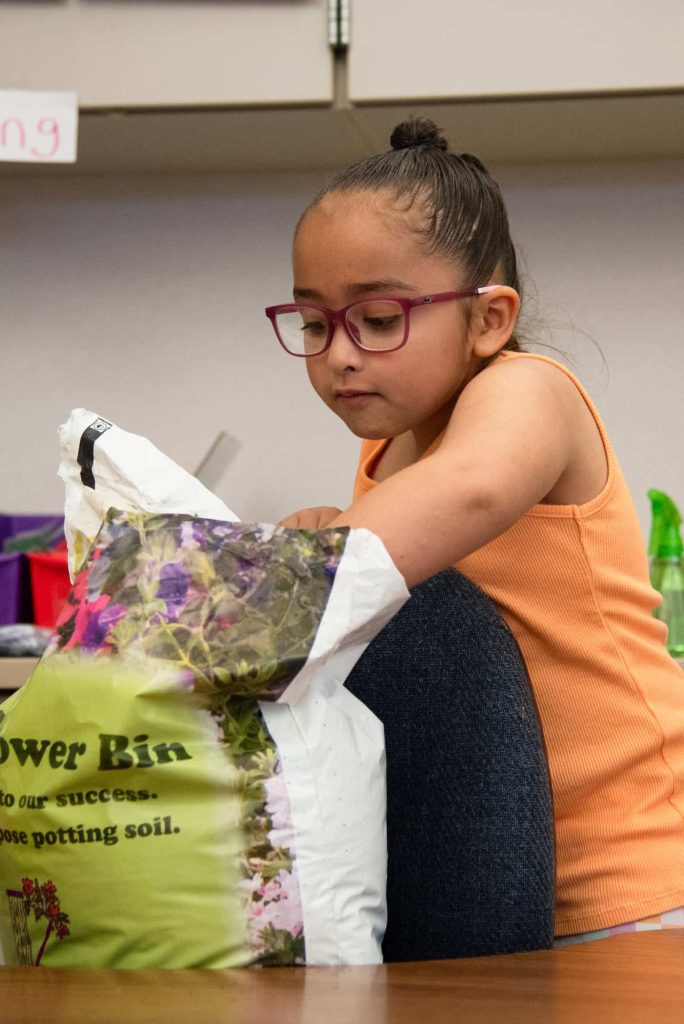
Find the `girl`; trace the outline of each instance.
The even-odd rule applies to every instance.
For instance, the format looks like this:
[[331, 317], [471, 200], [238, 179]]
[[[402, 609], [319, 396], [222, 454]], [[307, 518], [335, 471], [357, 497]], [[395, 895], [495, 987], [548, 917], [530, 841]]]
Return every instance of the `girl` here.
[[294, 238], [294, 302], [266, 309], [284, 349], [305, 359], [310, 381], [323, 401], [363, 440], [352, 505], [344, 511], [327, 507], [300, 511], [282, 522], [292, 527], [363, 526], [379, 534], [410, 587], [453, 565], [489, 593], [516, 637], [528, 669], [545, 736], [554, 801], [557, 859], [556, 935], [584, 937], [656, 915], [684, 925], [684, 883], [684, 677], [664, 648], [665, 627], [652, 616], [658, 595], [649, 587], [646, 557], [634, 507], [601, 420], [579, 381], [557, 361], [522, 351], [514, 335], [521, 294], [514, 249], [499, 188], [476, 157], [453, 155], [433, 122], [416, 118], [394, 129], [390, 152], [364, 160], [339, 174], [302, 215]]

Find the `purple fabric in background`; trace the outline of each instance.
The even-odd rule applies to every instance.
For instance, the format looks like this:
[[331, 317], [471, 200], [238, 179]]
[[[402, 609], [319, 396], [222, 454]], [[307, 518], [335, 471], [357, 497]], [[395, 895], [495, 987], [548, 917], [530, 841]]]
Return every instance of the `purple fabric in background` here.
[[8, 625], [16, 623], [32, 623], [33, 613], [28, 561], [24, 554], [15, 552], [7, 553], [2, 552], [3, 542], [8, 538], [23, 533], [63, 522], [63, 517], [59, 515], [0, 514], [0, 625]]

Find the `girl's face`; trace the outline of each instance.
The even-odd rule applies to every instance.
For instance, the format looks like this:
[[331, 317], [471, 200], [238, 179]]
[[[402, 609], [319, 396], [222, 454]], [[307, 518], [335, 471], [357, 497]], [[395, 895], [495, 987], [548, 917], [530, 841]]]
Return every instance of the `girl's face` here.
[[[357, 436], [372, 439], [391, 437], [410, 431], [427, 447], [446, 425], [460, 391], [475, 373], [479, 360], [474, 356], [462, 301], [457, 300], [411, 309], [409, 338], [404, 347], [387, 353], [367, 352], [355, 346], [339, 323], [329, 350], [306, 360], [309, 377], [317, 393]], [[329, 194], [306, 214], [295, 237], [293, 250], [294, 300], [338, 309], [352, 302], [378, 296], [410, 298], [470, 287], [455, 265], [438, 256], [425, 255], [421, 247], [420, 223], [415, 207], [408, 211], [398, 210], [386, 193], [356, 191]]]

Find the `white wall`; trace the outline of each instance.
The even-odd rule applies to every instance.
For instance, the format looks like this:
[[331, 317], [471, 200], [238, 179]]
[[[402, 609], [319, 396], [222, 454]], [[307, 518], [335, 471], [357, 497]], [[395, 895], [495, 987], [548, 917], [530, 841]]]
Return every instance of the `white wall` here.
[[[299, 175], [237, 177], [201, 175], [183, 177], [3, 179], [0, 183], [0, 331], [0, 511], [52, 511], [62, 504], [55, 431], [73, 406], [85, 405], [131, 431], [145, 434], [181, 464], [192, 470], [220, 429], [242, 442], [237, 455], [215, 489], [243, 518], [271, 519], [308, 504], [344, 504], [349, 498], [357, 445], [312, 393], [301, 363], [281, 353], [262, 310], [267, 303], [286, 301], [290, 293], [289, 249], [292, 226], [324, 177]], [[681, 414], [682, 163], [647, 163], [640, 165], [548, 165], [495, 168], [507, 196], [513, 228], [526, 263], [530, 290], [536, 291], [539, 319], [532, 332], [566, 351], [598, 402], [625, 468], [645, 530], [648, 524], [647, 487], [660, 486], [684, 505]], [[609, 367], [607, 375], [596, 346], [586, 335], [595, 338]]]

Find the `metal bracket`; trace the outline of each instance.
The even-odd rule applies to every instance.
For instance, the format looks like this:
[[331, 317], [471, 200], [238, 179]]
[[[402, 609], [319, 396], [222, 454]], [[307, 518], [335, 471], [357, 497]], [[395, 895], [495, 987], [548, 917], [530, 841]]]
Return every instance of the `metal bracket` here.
[[349, 47], [350, 39], [350, 32], [351, 0], [329, 0], [328, 9], [329, 16], [328, 25], [328, 39], [330, 47], [337, 52], [344, 51]]

